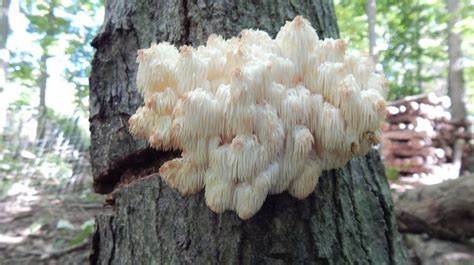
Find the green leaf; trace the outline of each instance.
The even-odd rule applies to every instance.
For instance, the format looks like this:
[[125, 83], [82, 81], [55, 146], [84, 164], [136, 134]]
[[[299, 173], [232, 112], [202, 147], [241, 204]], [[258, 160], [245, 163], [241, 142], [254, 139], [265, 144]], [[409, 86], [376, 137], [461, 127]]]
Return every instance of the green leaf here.
[[81, 243], [88, 239], [92, 234], [94, 232], [95, 224], [94, 220], [92, 219], [85, 221], [81, 226], [81, 230], [70, 242], [69, 240], [69, 245], [73, 246]]

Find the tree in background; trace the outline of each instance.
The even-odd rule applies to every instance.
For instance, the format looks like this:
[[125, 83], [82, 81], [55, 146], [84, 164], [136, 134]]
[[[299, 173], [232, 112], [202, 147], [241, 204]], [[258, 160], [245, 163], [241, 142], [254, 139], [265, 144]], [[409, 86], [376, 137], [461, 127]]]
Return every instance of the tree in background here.
[[[6, 49], [7, 39], [10, 32], [10, 27], [9, 25], [8, 14], [11, 0], [2, 0], [0, 8], [1, 8], [0, 13], [0, 69], [0, 86], [3, 86], [6, 81], [8, 63], [7, 59], [8, 55]], [[0, 92], [1, 92], [3, 87], [0, 87]]]
[[[94, 24], [97, 23], [101, 23], [101, 21], [95, 21], [95, 23], [87, 24], [82, 21], [78, 23], [78, 25], [73, 24], [69, 32], [69, 38], [68, 45], [65, 51], [69, 58], [69, 64], [65, 70], [65, 78], [75, 86], [75, 104], [77, 109], [83, 117], [88, 117], [89, 82], [88, 79], [91, 68], [90, 62], [92, 58], [94, 50], [90, 44], [97, 31], [100, 24]], [[104, 0], [79, 0], [67, 10], [72, 14], [76, 14], [81, 12], [86, 16], [92, 18], [97, 17], [99, 9], [103, 8]]]
[[[15, 13], [18, 3], [22, 16], [19, 20], [26, 18], [28, 35], [36, 39], [23, 48], [12, 47], [12, 42], [8, 44], [10, 55], [8, 67], [8, 89], [15, 89], [14, 98], [9, 99], [7, 112], [0, 114], [6, 116], [5, 125], [0, 131], [0, 164], [13, 165], [5, 170], [0, 169], [0, 175], [6, 176], [2, 181], [12, 182], [21, 179], [38, 179], [38, 183], [47, 183], [46, 179], [55, 179], [62, 183], [80, 178], [85, 179], [90, 175], [89, 169], [88, 150], [90, 139], [86, 122], [88, 103], [88, 77], [93, 50], [90, 42], [98, 27], [97, 15], [103, 7], [103, 0], [78, 0], [74, 1], [56, 0], [38, 1], [28, 0], [24, 1], [11, 1]], [[58, 77], [58, 68], [53, 68], [51, 62], [59, 57], [64, 63], [59, 70], [64, 79], [70, 82], [75, 90], [75, 106], [71, 105], [66, 113], [76, 109], [72, 115], [59, 112], [55, 106], [48, 105], [46, 93], [50, 98], [53, 86], [57, 86], [50, 76]], [[21, 158], [21, 153], [29, 153], [36, 157], [32, 162]], [[38, 168], [58, 169], [57, 174], [52, 171], [38, 172]], [[15, 41], [15, 35], [21, 27], [12, 25], [14, 31], [11, 40]], [[61, 97], [63, 92], [59, 91], [55, 97]], [[37, 141], [33, 140], [36, 129]], [[12, 22], [19, 18], [9, 18]], [[12, 90], [6, 90], [7, 95]], [[68, 170], [59, 171], [60, 168]]]
[[93, 52], [90, 42], [97, 29], [96, 25], [81, 20], [82, 17], [90, 18], [94, 17], [98, 9], [103, 6], [103, 0], [88, 0], [66, 1], [57, 0], [39, 1], [27, 0], [21, 2], [21, 10], [29, 22], [28, 29], [29, 33], [35, 36], [40, 51], [37, 55], [29, 51], [14, 52], [11, 64], [11, 76], [13, 80], [20, 81], [24, 87], [37, 88], [38, 93], [37, 118], [37, 127], [36, 140], [41, 141], [44, 137], [46, 128], [48, 108], [46, 101], [46, 95], [48, 83], [48, 61], [54, 54], [63, 53], [67, 55], [69, 63], [65, 65], [64, 75], [66, 80], [75, 85], [75, 101], [77, 109], [82, 116], [86, 116], [88, 106], [87, 79], [90, 69], [89, 62]]
[[341, 31], [341, 37], [349, 41], [350, 42], [350, 46], [362, 51], [369, 51], [368, 34], [369, 28], [368, 23], [368, 19], [366, 13], [367, 0], [335, 0], [335, 9], [339, 27]]
[[55, 47], [62, 33], [67, 33], [71, 23], [70, 19], [65, 16], [58, 16], [58, 10], [66, 8], [59, 0], [41, 1], [26, 0], [21, 7], [22, 11], [28, 19], [30, 23], [29, 24], [28, 31], [37, 35], [37, 41], [41, 49], [41, 54], [39, 59], [34, 63], [37, 65], [36, 80], [37, 80], [36, 85], [39, 90], [39, 101], [37, 109], [37, 120], [36, 141], [39, 142], [43, 139], [45, 135], [47, 114], [46, 94], [48, 75], [48, 70], [47, 61], [50, 57], [51, 50]]
[[451, 109], [452, 119], [455, 121], [463, 121], [466, 117], [465, 96], [463, 72], [461, 61], [462, 57], [461, 44], [462, 43], [461, 34], [455, 29], [456, 25], [459, 21], [460, 9], [460, 5], [459, 0], [446, 0], [446, 4], [448, 13], [448, 20], [447, 25], [448, 37], [447, 41], [448, 45], [448, 56], [449, 60], [448, 75], [448, 93], [451, 99]]
[[445, 73], [445, 67], [443, 63], [439, 63], [446, 59], [445, 47], [442, 45], [444, 32], [442, 20], [443, 14], [442, 9], [442, 3], [439, 1], [413, 1], [409, 0], [393, 1], [379, 1], [380, 5], [378, 5], [382, 26], [384, 30], [382, 37], [387, 46], [385, 50], [381, 55], [380, 61], [387, 76], [390, 82], [390, 98], [395, 99], [408, 95], [418, 94], [428, 90], [439, 89], [439, 80], [442, 80]]
[[[426, 0], [411, 1], [407, 0], [396, 1], [392, 0], [378, 0], [374, 6], [376, 0], [336, 0], [336, 11], [341, 30], [341, 36], [351, 41], [355, 47], [371, 52], [371, 46], [376, 40], [379, 63], [383, 66], [383, 70], [390, 82], [389, 99], [397, 99], [405, 96], [434, 91], [441, 93], [445, 93], [445, 83], [448, 73], [448, 50], [446, 41], [447, 37], [446, 30], [449, 12], [445, 12], [445, 1], [441, 0], [430, 1]], [[474, 21], [471, 16], [473, 7], [468, 0], [459, 0], [459, 4], [457, 30], [466, 40], [473, 36], [472, 24]], [[467, 67], [472, 61], [472, 51], [469, 51], [469, 43], [463, 44], [466, 53], [461, 59]], [[471, 75], [473, 67], [464, 70], [464, 78], [467, 84], [474, 84], [474, 75]], [[474, 89], [467, 90], [467, 96], [472, 98], [474, 94]], [[467, 85], [468, 89], [474, 86], [474, 85]], [[378, 14], [374, 21], [374, 14]]]
[[368, 37], [369, 49], [369, 53], [372, 58], [374, 62], [377, 62], [377, 55], [375, 50], [376, 46], [377, 36], [375, 29], [376, 23], [376, 0], [367, 0], [366, 7], [366, 11], [368, 27]]

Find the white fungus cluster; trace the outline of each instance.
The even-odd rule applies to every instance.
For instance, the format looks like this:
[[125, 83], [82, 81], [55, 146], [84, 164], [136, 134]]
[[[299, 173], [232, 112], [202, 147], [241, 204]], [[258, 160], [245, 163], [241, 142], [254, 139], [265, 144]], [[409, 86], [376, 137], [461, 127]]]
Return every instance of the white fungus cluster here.
[[353, 155], [365, 155], [373, 144], [378, 143], [381, 125], [385, 115], [384, 87], [385, 79], [374, 71], [374, 66], [368, 57], [355, 52], [346, 52], [346, 42], [342, 40], [320, 40], [308, 21], [301, 17], [296, 17], [293, 21], [287, 22], [273, 40], [266, 32], [255, 30], [245, 30], [237, 37], [227, 40], [215, 35], [210, 36], [206, 45], [195, 48], [184, 46], [178, 50], [168, 43], [161, 43], [138, 52], [137, 86], [145, 99], [145, 104], [130, 119], [130, 131], [134, 136], [148, 140], [152, 147], [161, 150], [182, 150], [182, 157], [163, 163], [159, 172], [164, 181], [184, 195], [196, 193], [205, 188], [206, 203], [216, 213], [234, 209], [242, 220], [249, 218], [259, 210], [268, 194], [280, 193], [286, 190], [296, 198], [303, 199], [314, 190], [322, 171], [342, 167]]

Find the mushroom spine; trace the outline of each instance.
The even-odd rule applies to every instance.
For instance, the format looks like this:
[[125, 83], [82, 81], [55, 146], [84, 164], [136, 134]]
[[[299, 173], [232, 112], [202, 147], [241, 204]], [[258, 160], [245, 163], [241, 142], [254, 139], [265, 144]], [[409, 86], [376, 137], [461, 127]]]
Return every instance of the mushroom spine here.
[[162, 180], [185, 196], [204, 190], [207, 204], [211, 210], [218, 213], [232, 209], [243, 219], [248, 219], [260, 209], [268, 194], [280, 193], [286, 191], [298, 199], [306, 198], [315, 188], [322, 171], [342, 167], [353, 155], [365, 155], [373, 144], [378, 143], [381, 126], [385, 115], [385, 78], [376, 72], [370, 58], [355, 51], [348, 51], [346, 42], [340, 39], [319, 40], [315, 31], [306, 19], [297, 16], [294, 20], [285, 24], [274, 39], [263, 31], [248, 29], [241, 32], [240, 36], [226, 40], [216, 35], [209, 36], [207, 43], [196, 48], [183, 45], [179, 50], [165, 42], [154, 44], [149, 48], [138, 51], [137, 88], [142, 93], [145, 103], [129, 120], [129, 130], [135, 137], [147, 140], [152, 147], [161, 150], [182, 150], [181, 157], [165, 162], [159, 170]]

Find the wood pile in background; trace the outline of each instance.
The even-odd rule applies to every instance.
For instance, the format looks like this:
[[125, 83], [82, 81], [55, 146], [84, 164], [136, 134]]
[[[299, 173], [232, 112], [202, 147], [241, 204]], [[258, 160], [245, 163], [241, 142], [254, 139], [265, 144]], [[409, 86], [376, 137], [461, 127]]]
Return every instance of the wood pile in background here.
[[459, 174], [461, 170], [466, 170], [468, 166], [473, 164], [473, 149], [471, 125], [467, 122], [454, 122], [450, 120], [450, 114], [448, 110], [450, 103], [449, 97], [438, 97], [432, 94], [404, 98], [390, 103], [387, 107], [387, 121], [384, 127], [382, 137], [382, 154], [384, 158], [386, 167], [395, 168], [403, 175], [408, 175], [420, 173], [435, 173], [443, 164], [452, 164], [448, 172]]

